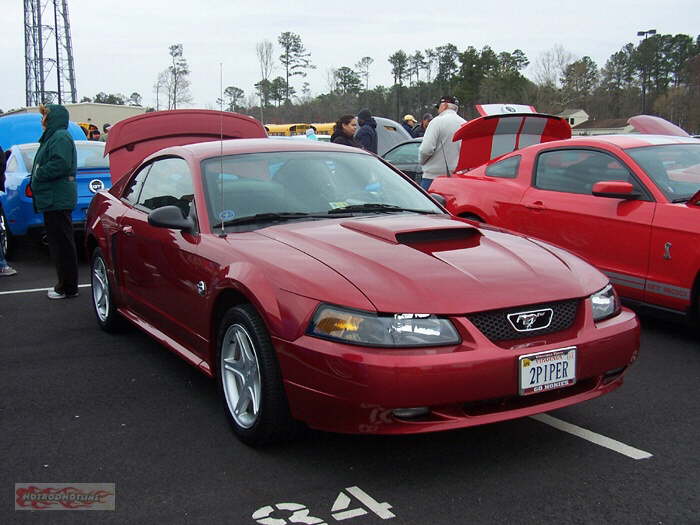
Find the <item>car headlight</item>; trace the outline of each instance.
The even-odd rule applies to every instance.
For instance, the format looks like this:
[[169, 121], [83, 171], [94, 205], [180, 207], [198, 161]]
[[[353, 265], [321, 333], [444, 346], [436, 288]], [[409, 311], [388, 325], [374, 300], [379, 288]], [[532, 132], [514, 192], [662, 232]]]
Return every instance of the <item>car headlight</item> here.
[[440, 318], [431, 314], [379, 314], [355, 310], [351, 310], [329, 305], [321, 305], [317, 310], [306, 333], [315, 336], [365, 346], [390, 347], [416, 347], [449, 345], [460, 343], [460, 337], [452, 323], [447, 319]]
[[621, 308], [619, 299], [612, 285], [608, 284], [607, 286], [598, 292], [591, 295], [592, 311], [594, 321], [600, 321], [618, 314]]

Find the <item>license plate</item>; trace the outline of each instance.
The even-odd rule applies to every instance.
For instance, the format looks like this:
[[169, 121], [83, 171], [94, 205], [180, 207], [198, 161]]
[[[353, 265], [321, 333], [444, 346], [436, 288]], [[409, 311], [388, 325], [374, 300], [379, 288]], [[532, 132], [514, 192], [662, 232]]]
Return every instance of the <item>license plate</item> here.
[[576, 381], [576, 347], [569, 347], [556, 350], [519, 356], [519, 395], [527, 395], [544, 392], [573, 385]]

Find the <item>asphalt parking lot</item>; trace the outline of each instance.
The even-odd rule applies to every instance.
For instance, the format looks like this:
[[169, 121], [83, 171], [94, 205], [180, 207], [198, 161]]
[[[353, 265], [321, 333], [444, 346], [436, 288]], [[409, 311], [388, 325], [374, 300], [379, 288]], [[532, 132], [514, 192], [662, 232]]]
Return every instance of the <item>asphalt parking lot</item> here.
[[[310, 432], [298, 441], [260, 450], [248, 448], [235, 439], [228, 425], [213, 382], [134, 328], [113, 336], [98, 330], [86, 286], [77, 299], [49, 301], [44, 290], [53, 284], [53, 271], [44, 249], [23, 243], [12, 262], [20, 274], [0, 280], [0, 486], [0, 523], [209, 523], [283, 525], [287, 523], [369, 525], [373, 524], [614, 523], [675, 524], [700, 523], [700, 339], [681, 325], [644, 317], [640, 358], [628, 373], [624, 386], [608, 396], [537, 417], [444, 433], [397, 437], [351, 436]], [[14, 485], [20, 483], [115, 483], [116, 511], [14, 511]], [[88, 266], [82, 265], [80, 283], [89, 283]]]

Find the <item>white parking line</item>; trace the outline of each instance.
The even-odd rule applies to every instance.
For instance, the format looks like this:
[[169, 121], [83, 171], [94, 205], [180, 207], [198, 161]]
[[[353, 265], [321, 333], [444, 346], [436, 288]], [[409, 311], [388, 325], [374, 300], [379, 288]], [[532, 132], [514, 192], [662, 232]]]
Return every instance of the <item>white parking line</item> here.
[[580, 427], [555, 418], [547, 414], [538, 414], [530, 417], [538, 421], [591, 442], [619, 453], [636, 460], [647, 459], [653, 457], [653, 454], [647, 452], [630, 446], [615, 440]]
[[[20, 290], [4, 291], [0, 292], [0, 295], [27, 293], [45, 291], [51, 290], [53, 288], [51, 287], [47, 288], [42, 288], [28, 289]], [[79, 284], [77, 288], [82, 288], [91, 286], [91, 284]]]

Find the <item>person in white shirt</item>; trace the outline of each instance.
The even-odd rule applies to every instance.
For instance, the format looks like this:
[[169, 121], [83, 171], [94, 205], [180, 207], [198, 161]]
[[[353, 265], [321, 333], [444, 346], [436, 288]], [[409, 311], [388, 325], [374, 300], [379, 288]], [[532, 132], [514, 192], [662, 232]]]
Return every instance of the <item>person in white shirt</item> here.
[[428, 190], [434, 178], [443, 175], [450, 175], [456, 168], [459, 157], [461, 141], [453, 142], [452, 139], [454, 134], [466, 121], [457, 114], [459, 102], [454, 96], [447, 95], [442, 97], [436, 106], [439, 114], [430, 123], [425, 132], [419, 151], [420, 163], [423, 171], [421, 185], [424, 189]]

